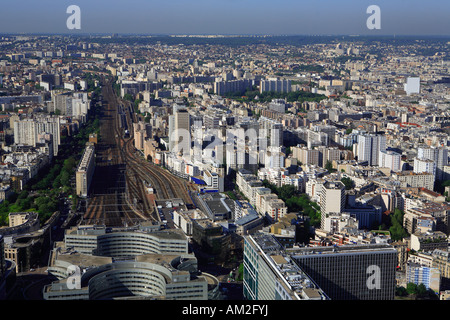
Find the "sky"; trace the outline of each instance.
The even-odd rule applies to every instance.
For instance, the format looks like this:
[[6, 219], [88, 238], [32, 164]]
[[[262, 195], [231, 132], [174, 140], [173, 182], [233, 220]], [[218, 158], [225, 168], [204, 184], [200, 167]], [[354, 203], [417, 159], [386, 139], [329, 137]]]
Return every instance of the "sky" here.
[[[450, 0], [444, 0], [269, 0], [100, 0], [22, 0], [18, 1], [4, 1], [0, 6], [1, 17], [0, 22], [0, 33], [71, 33], [168, 34], [242, 34], [287, 35], [364, 35], [450, 35]], [[70, 5], [77, 5], [81, 12], [81, 30], [68, 30], [66, 22], [71, 15], [65, 12]], [[370, 5], [377, 5], [380, 9], [381, 29], [368, 29], [366, 23], [371, 14], [366, 12]]]

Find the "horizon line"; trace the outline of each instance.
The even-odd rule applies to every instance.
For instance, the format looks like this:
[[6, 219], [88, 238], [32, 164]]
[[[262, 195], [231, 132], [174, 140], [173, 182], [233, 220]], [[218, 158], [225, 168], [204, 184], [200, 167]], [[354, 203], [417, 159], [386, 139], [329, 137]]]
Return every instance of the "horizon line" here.
[[87, 36], [97, 35], [108, 36], [136, 36], [157, 37], [161, 36], [184, 37], [258, 37], [301, 37], [299, 36], [308, 37], [398, 37], [450, 37], [450, 34], [446, 35], [447, 34], [333, 34], [329, 33], [317, 34], [269, 34], [243, 33], [239, 34], [213, 33], [130, 33], [126, 32], [122, 33], [118, 32], [75, 32], [70, 32], [26, 32], [0, 32], [0, 35], [9, 35], [13, 36], [20, 35], [31, 35], [29, 36], [44, 35]]

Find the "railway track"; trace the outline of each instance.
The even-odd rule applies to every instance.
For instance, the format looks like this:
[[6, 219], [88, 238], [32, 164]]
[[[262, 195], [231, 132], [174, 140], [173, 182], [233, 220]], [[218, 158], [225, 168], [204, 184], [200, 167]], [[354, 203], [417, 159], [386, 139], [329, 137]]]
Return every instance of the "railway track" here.
[[[104, 113], [101, 119], [101, 142], [96, 146], [97, 165], [93, 184], [91, 197], [88, 201], [86, 212], [83, 218], [83, 224], [95, 224], [100, 223], [110, 226], [122, 226], [130, 222], [134, 223], [145, 220], [160, 221], [160, 217], [152, 201], [148, 199], [144, 182], [149, 183], [156, 192], [156, 199], [164, 199], [181, 198], [188, 205], [193, 205], [186, 182], [167, 171], [141, 158], [137, 153], [133, 143], [133, 122], [137, 121], [137, 116], [133, 111], [130, 104], [121, 104], [109, 83], [103, 87], [104, 104], [103, 102]], [[124, 136], [124, 126], [129, 130], [129, 136]]]
[[[120, 140], [122, 140], [120, 144], [123, 148], [124, 152], [123, 156], [132, 166], [134, 171], [139, 173], [140, 177], [151, 183], [152, 187], [156, 190], [157, 199], [164, 199], [179, 198], [183, 199], [185, 203], [193, 205], [192, 201], [185, 184], [180, 178], [174, 176], [165, 170], [157, 166], [146, 161], [136, 154], [136, 151], [132, 143], [133, 141], [133, 133], [130, 131], [130, 139], [125, 139], [121, 138]], [[127, 108], [130, 115], [128, 128], [131, 128], [133, 121], [137, 121], [136, 114], [132, 112], [131, 105], [127, 103]]]
[[129, 199], [128, 189], [131, 185], [127, 171], [127, 167], [122, 148], [118, 144], [117, 135], [119, 131], [117, 123], [117, 112], [115, 101], [111, 98], [113, 95], [107, 85], [103, 89], [103, 95], [106, 101], [103, 104], [104, 113], [100, 121], [100, 129], [101, 141], [96, 147], [96, 168], [91, 189], [91, 195], [87, 202], [86, 213], [84, 214], [82, 224], [104, 224], [108, 226], [121, 226], [149, 219], [149, 216], [133, 207]]

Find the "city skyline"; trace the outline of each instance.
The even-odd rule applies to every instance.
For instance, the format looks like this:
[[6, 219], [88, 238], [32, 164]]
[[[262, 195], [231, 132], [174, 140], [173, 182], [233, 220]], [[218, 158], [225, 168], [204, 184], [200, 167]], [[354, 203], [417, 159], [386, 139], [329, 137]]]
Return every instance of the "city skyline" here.
[[[78, 34], [97, 33], [144, 34], [231, 35], [339, 35], [343, 34], [376, 35], [449, 35], [450, 23], [447, 18], [450, 7], [448, 2], [437, 0], [425, 3], [417, 0], [407, 2], [401, 1], [393, 3], [386, 1], [336, 1], [324, 0], [320, 2], [286, 0], [278, 2], [248, 0], [243, 2], [234, 0], [222, 1], [194, 0], [188, 4], [178, 0], [162, 3], [151, 1], [136, 0], [125, 4], [115, 0], [107, 2], [69, 1], [62, 1], [55, 4], [48, 0], [37, 3], [27, 0], [19, 5], [11, 2], [2, 5], [3, 12], [7, 13], [0, 23], [0, 32], [5, 33], [73, 33]], [[81, 10], [81, 30], [69, 30], [65, 24], [70, 15], [65, 12], [70, 5], [78, 5]], [[381, 29], [368, 29], [366, 23], [371, 14], [366, 12], [370, 5], [378, 5], [381, 13]]]
[[[19, 5], [11, 2], [1, 5], [4, 18], [0, 21], [0, 141], [2, 161], [0, 169], [0, 300], [106, 300], [179, 301], [186, 305], [168, 307], [174, 315], [280, 315], [270, 304], [249, 304], [247, 300], [367, 300], [450, 300], [450, 39], [448, 18], [450, 4], [437, 0], [424, 4], [416, 0], [342, 1], [169, 0], [158, 3], [153, 0], [108, 1], [64, 0], [24, 1]], [[197, 300], [214, 301], [214, 307], [195, 307]]]

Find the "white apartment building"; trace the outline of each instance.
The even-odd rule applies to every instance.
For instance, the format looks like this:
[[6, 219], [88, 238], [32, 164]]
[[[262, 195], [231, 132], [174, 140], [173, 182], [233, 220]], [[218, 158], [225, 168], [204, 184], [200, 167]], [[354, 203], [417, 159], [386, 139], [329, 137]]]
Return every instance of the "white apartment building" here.
[[359, 161], [368, 161], [369, 166], [378, 166], [380, 163], [379, 158], [380, 152], [386, 152], [386, 137], [383, 135], [364, 134], [358, 136], [357, 154]]
[[270, 79], [261, 80], [260, 85], [260, 93], [270, 91], [287, 93], [291, 92], [291, 81], [289, 80], [284, 80], [272, 79], [268, 78]]
[[266, 167], [258, 170], [258, 178], [261, 180], [266, 180], [275, 185], [280, 188], [282, 185], [283, 176], [287, 176], [289, 175], [289, 171], [285, 168], [279, 167]]
[[256, 204], [256, 197], [257, 189], [263, 186], [262, 181], [260, 180], [254, 175], [245, 170], [239, 170], [236, 176], [236, 184], [240, 190], [253, 206]]
[[295, 146], [296, 147], [292, 147], [293, 157], [302, 163], [302, 165], [314, 165], [318, 166], [320, 165], [319, 161], [319, 157], [320, 153], [318, 149], [311, 149], [311, 148]]
[[436, 175], [436, 165], [434, 161], [427, 159], [414, 158], [414, 165], [413, 172], [416, 173], [432, 173], [430, 174]]
[[283, 200], [276, 198], [278, 199], [273, 199], [267, 202], [266, 203], [266, 213], [273, 221], [277, 221], [283, 217], [287, 214], [287, 208]]
[[205, 170], [203, 176], [204, 180], [209, 188], [214, 189], [212, 190], [217, 190], [220, 192], [224, 192], [224, 177], [221, 175], [217, 173], [209, 171], [210, 170]]
[[400, 182], [400, 187], [409, 187], [418, 188], [423, 187], [430, 190], [434, 189], [435, 176], [431, 173], [418, 173], [403, 171], [405, 172], [397, 172], [392, 175], [393, 179]]
[[262, 209], [263, 198], [266, 194], [267, 195], [271, 194], [271, 189], [262, 187], [256, 189], [255, 203], [254, 207], [255, 207], [257, 212], [260, 213], [262, 212], [261, 207]]
[[93, 145], [87, 145], [82, 158], [78, 166], [76, 173], [76, 191], [77, 195], [83, 197], [87, 197], [89, 189], [91, 183], [95, 168], [95, 149]]
[[448, 150], [444, 147], [432, 147], [424, 146], [418, 148], [417, 157], [419, 159], [424, 159], [434, 161], [436, 166], [436, 179], [441, 181], [444, 177], [444, 167], [449, 164], [448, 159]]
[[279, 168], [284, 167], [285, 158], [285, 154], [281, 151], [281, 147], [276, 147], [270, 146], [265, 153], [265, 157], [264, 166], [267, 168]]
[[53, 155], [55, 156], [58, 154], [60, 142], [60, 121], [59, 117], [41, 117], [43, 118], [38, 118], [18, 120], [14, 121], [13, 128], [14, 126], [14, 144], [22, 144], [29, 145], [35, 147], [38, 142], [40, 135], [44, 133], [48, 133], [52, 134], [53, 142]]
[[286, 185], [292, 185], [300, 192], [304, 192], [306, 180], [305, 177], [300, 174], [291, 174], [289, 175], [283, 175], [281, 178], [281, 186]]
[[321, 195], [323, 186], [325, 184], [325, 180], [321, 179], [308, 179], [308, 180], [305, 185], [305, 192], [310, 198], [312, 200], [316, 202], [320, 202]]
[[330, 214], [338, 214], [342, 212], [345, 208], [346, 199], [345, 192], [345, 187], [343, 183], [339, 181], [326, 181], [323, 186], [321, 192], [320, 199], [321, 217], [322, 215], [321, 224], [321, 228], [324, 229], [325, 227], [325, 218]]
[[379, 156], [379, 167], [382, 168], [388, 168], [392, 171], [396, 172], [401, 171], [401, 156], [400, 154], [393, 151], [380, 151]]

